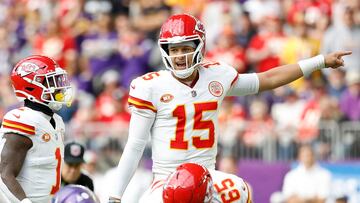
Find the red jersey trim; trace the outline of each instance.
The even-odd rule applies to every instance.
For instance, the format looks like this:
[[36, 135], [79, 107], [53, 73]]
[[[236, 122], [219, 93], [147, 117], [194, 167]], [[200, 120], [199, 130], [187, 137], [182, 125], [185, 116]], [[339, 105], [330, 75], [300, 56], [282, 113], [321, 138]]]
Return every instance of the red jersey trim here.
[[156, 190], [157, 188], [161, 187], [165, 184], [165, 180], [159, 180], [155, 182], [151, 185], [151, 190], [152, 192]]
[[247, 183], [245, 182], [244, 182], [248, 192], [248, 198], [246, 202], [247, 203], [251, 203], [251, 195], [249, 187]]
[[33, 126], [28, 125], [18, 122], [5, 119], [4, 119], [3, 123], [3, 127], [6, 128], [19, 131], [25, 133], [32, 135], [35, 135], [35, 127]]
[[231, 86], [233, 86], [233, 85], [237, 80], [239, 76], [239, 74], [236, 74], [236, 76], [231, 83]]
[[151, 102], [134, 97], [130, 96], [129, 95], [128, 101], [129, 105], [132, 105], [136, 107], [136, 108], [143, 109], [147, 109], [152, 111], [156, 113], [157, 111], [153, 104]]

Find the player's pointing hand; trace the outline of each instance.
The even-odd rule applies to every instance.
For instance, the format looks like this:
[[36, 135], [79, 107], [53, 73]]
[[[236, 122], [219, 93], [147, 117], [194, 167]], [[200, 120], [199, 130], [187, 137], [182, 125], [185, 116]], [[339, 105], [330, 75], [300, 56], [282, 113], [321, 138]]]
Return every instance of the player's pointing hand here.
[[339, 67], [344, 66], [344, 60], [341, 58], [344, 56], [352, 54], [352, 51], [337, 51], [339, 52], [334, 52], [329, 54], [325, 56], [325, 65], [326, 67], [330, 67], [334, 69]]

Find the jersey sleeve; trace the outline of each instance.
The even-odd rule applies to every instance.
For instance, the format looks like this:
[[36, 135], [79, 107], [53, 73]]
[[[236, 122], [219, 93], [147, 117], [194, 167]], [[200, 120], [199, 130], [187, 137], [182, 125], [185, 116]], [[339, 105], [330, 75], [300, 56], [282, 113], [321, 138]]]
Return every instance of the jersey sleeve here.
[[258, 77], [256, 73], [240, 74], [231, 66], [225, 63], [220, 63], [221, 66], [223, 71], [218, 75], [222, 76], [227, 82], [224, 84], [228, 84], [227, 87], [226, 92], [226, 96], [241, 96], [254, 94], [258, 93], [259, 89], [259, 81]]
[[226, 78], [226, 80], [228, 80], [230, 82], [227, 90], [227, 93], [231, 90], [234, 84], [238, 79], [239, 75], [237, 71], [236, 71], [234, 67], [231, 66], [224, 63], [221, 63], [222, 67], [223, 65], [225, 69], [224, 73], [223, 73]]
[[150, 118], [152, 118], [156, 116], [157, 110], [152, 100], [151, 81], [147, 81], [142, 78], [143, 77], [138, 77], [131, 82], [130, 87], [128, 102], [131, 112], [135, 112], [140, 115]]
[[258, 93], [259, 89], [259, 79], [256, 73], [248, 73], [246, 74], [238, 74], [236, 78], [234, 79], [228, 92], [227, 91], [227, 96], [241, 96], [254, 94]]
[[35, 135], [35, 123], [25, 115], [24, 110], [20, 109], [14, 109], [6, 114], [2, 120], [1, 133], [14, 133], [26, 136], [31, 137]]

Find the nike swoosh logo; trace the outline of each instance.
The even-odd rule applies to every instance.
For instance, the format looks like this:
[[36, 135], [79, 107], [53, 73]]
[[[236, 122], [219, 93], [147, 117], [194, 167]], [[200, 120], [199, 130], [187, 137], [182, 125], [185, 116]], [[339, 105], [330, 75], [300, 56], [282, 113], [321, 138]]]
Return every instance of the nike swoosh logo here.
[[20, 115], [14, 114], [13, 113], [14, 117], [16, 117], [18, 120], [20, 117]]
[[131, 88], [134, 89], [135, 89], [135, 85], [131, 85]]

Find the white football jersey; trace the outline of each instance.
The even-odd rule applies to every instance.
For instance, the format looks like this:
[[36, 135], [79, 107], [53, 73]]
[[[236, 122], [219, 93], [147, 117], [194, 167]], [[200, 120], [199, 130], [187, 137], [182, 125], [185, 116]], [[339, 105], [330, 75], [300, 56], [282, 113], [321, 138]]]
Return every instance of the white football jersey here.
[[218, 126], [218, 116], [219, 108], [224, 98], [231, 87], [232, 83], [237, 79], [238, 75], [235, 69], [227, 65], [218, 63], [209, 63], [199, 68], [199, 77], [195, 84], [190, 87], [182, 83], [172, 76], [171, 71], [162, 71], [149, 73], [132, 81], [130, 88], [129, 104], [134, 112], [136, 111], [144, 116], [155, 118], [151, 131], [153, 170], [155, 176], [165, 178], [181, 164], [187, 162], [192, 162], [200, 164], [210, 169], [215, 169], [215, 159], [217, 152]]
[[243, 180], [243, 179], [235, 175], [226, 173], [220, 171], [214, 170], [209, 170], [213, 180], [214, 189], [215, 193], [214, 193], [212, 202], [215, 203], [251, 203], [251, 195], [250, 190], [248, 186]]
[[12, 110], [6, 114], [3, 120], [0, 132], [0, 154], [6, 141], [3, 137], [4, 133], [16, 133], [27, 137], [32, 140], [33, 146], [28, 151], [21, 170], [19, 174], [16, 178], [24, 190], [27, 197], [34, 202], [45, 203], [50, 202], [51, 196], [59, 190], [61, 178], [61, 168], [63, 156], [63, 138], [65, 131], [65, 126], [61, 117], [55, 113], [53, 116], [56, 124], [56, 128], [55, 130], [49, 121], [51, 117], [41, 112], [33, 110], [27, 107], [22, 107], [17, 109]]

